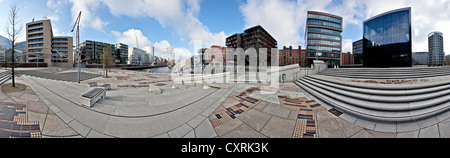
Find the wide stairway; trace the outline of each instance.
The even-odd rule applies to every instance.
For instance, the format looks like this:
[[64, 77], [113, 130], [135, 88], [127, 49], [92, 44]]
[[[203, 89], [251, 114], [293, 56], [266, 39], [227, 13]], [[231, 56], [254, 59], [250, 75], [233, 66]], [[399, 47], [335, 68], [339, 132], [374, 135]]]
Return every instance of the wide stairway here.
[[11, 79], [12, 76], [10, 71], [0, 70], [0, 86], [2, 85], [10, 79]]
[[388, 69], [384, 68], [376, 69], [365, 68], [355, 69], [330, 69], [318, 75], [305, 77], [295, 82], [300, 87], [310, 94], [326, 103], [339, 111], [358, 117], [375, 121], [388, 122], [405, 122], [422, 119], [444, 112], [450, 109], [450, 67], [442, 67], [440, 68], [398, 68]]
[[438, 68], [430, 67], [421, 67], [419, 68], [365, 68], [361, 69], [361, 68], [337, 69], [329, 69], [321, 73], [321, 75], [325, 75], [329, 76], [349, 78], [368, 79], [404, 79], [423, 78], [434, 77], [445, 76], [450, 75], [450, 67], [442, 67]]

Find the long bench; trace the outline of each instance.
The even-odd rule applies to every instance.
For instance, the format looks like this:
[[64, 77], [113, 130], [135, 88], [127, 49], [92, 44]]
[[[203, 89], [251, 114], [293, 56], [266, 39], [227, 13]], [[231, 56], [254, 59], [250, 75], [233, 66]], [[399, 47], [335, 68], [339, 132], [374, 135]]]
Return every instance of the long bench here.
[[106, 98], [106, 89], [104, 88], [95, 88], [84, 94], [80, 97], [80, 101], [81, 105], [88, 106], [86, 107], [91, 107], [98, 101]]

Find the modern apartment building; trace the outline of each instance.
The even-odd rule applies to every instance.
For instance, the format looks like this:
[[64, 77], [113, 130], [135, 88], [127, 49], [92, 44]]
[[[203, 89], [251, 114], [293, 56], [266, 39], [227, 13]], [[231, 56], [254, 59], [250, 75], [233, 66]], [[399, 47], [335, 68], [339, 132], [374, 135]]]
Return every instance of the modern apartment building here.
[[[82, 53], [81, 58], [82, 59], [82, 63], [89, 64], [101, 64], [100, 61], [100, 56], [106, 47], [111, 47], [111, 55], [115, 56], [116, 58], [117, 59], [117, 55], [116, 44], [113, 44], [101, 42], [97, 41], [85, 40], [80, 45]], [[117, 60], [116, 61], [117, 64]]]
[[305, 36], [307, 44], [307, 55], [308, 65], [311, 65], [313, 60], [322, 60], [328, 63], [329, 67], [340, 64], [340, 57], [342, 49], [342, 38], [341, 34], [343, 31], [343, 19], [342, 17], [326, 13], [313, 11], [308, 11], [307, 13], [306, 32]]
[[[257, 56], [259, 57], [259, 48], [267, 48], [267, 65], [270, 66], [271, 64], [271, 48], [278, 48], [277, 46], [277, 42], [262, 26], [258, 25], [257, 26], [244, 30], [244, 33], [238, 33], [230, 36], [226, 38], [226, 46], [229, 48], [244, 48], [242, 49], [246, 50], [249, 48], [255, 48], [257, 52]], [[248, 65], [249, 60], [247, 55], [246, 60], [246, 65]]]
[[47, 66], [52, 67], [73, 67], [73, 37], [65, 36], [54, 36], [52, 31], [51, 20], [43, 20], [30, 22], [26, 24], [26, 43], [27, 41], [26, 62], [29, 63], [47, 63]]
[[443, 66], [443, 64], [445, 57], [443, 42], [443, 34], [440, 32], [431, 32], [428, 36], [428, 44], [429, 48], [428, 59], [428, 65], [431, 66]]
[[394, 10], [384, 13], [371, 18], [364, 21], [363, 42], [364, 61], [363, 66], [366, 67], [412, 67], [412, 35], [411, 12], [411, 7]]

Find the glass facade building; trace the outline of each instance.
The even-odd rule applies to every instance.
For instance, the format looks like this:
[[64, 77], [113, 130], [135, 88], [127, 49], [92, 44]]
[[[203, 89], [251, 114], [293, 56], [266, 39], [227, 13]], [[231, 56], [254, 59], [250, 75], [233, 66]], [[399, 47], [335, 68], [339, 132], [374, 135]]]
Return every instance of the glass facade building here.
[[429, 49], [428, 60], [429, 66], [443, 66], [444, 64], [444, 60], [445, 56], [443, 44], [443, 34], [440, 32], [433, 32], [428, 35], [428, 45]]
[[363, 67], [412, 67], [412, 54], [411, 11], [411, 7], [391, 11], [386, 13], [384, 13], [364, 21], [363, 42]]
[[340, 65], [340, 61], [342, 49], [342, 38], [341, 34], [343, 30], [343, 18], [338, 16], [326, 13], [311, 11], [307, 11], [307, 24], [305, 37], [307, 53], [307, 65], [311, 65], [313, 60], [322, 60], [328, 63], [331, 68], [335, 65]]

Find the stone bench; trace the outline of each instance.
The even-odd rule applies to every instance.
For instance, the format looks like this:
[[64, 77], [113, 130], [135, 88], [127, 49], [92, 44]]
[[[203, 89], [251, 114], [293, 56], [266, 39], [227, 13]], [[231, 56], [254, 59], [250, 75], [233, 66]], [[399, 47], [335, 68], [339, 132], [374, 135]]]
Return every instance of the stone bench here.
[[111, 85], [109, 84], [104, 84], [99, 87], [101, 87], [106, 89], [107, 90], [111, 90]]
[[91, 107], [99, 100], [106, 98], [106, 89], [102, 88], [95, 88], [90, 91], [82, 95], [82, 97], [80, 97], [80, 103], [85, 106], [90, 107]]
[[175, 89], [185, 90], [186, 88], [186, 87], [180, 84], [172, 83], [172, 88]]
[[161, 94], [162, 93], [160, 88], [159, 88], [152, 84], [150, 84], [149, 87], [149, 92], [151, 92], [155, 94]]
[[97, 86], [97, 82], [90, 82], [86, 84], [90, 87], [96, 87]]

